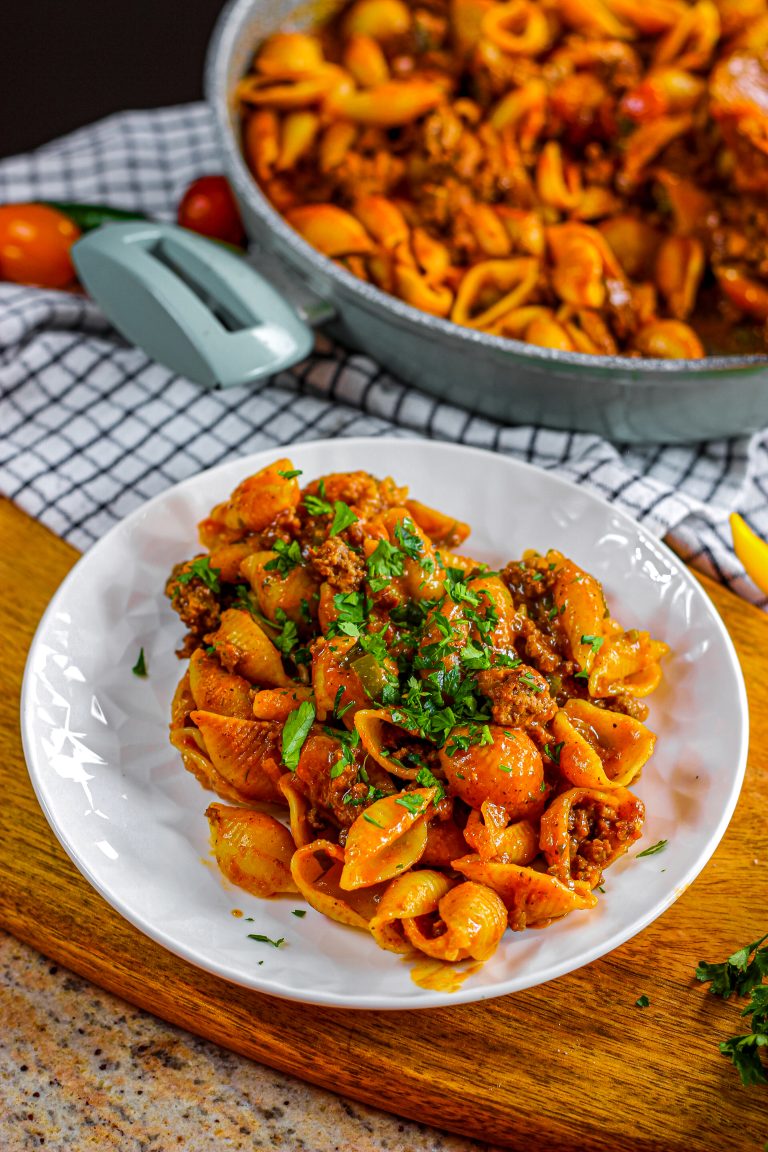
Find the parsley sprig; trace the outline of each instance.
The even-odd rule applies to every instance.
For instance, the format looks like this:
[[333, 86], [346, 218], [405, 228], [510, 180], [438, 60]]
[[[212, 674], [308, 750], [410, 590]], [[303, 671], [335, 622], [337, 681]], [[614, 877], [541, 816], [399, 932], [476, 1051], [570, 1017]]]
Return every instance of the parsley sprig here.
[[388, 586], [393, 578], [401, 577], [404, 573], [404, 567], [405, 555], [399, 548], [383, 538], [377, 544], [376, 548], [369, 557], [366, 564], [369, 584], [373, 592], [378, 593]]
[[301, 751], [315, 718], [315, 707], [308, 701], [304, 701], [288, 715], [283, 728], [282, 739], [282, 757], [284, 765], [291, 771], [295, 771], [298, 766]]
[[701, 961], [696, 970], [696, 979], [710, 984], [710, 992], [727, 1000], [731, 996], [750, 996], [750, 1001], [741, 1013], [741, 1017], [751, 1016], [751, 1032], [733, 1036], [719, 1044], [720, 1053], [729, 1058], [738, 1070], [743, 1086], [768, 1083], [768, 1072], [759, 1051], [768, 1047], [768, 985], [762, 982], [768, 974], [768, 946], [761, 947], [768, 939], [767, 935], [736, 951], [723, 963], [717, 964]]
[[185, 571], [179, 574], [177, 579], [180, 584], [188, 584], [195, 578], [199, 580], [217, 596], [221, 590], [220, 579], [221, 570], [211, 566], [209, 555], [195, 558], [191, 561]]
[[[725, 999], [733, 995], [742, 997], [747, 995], [757, 986], [761, 984], [764, 977], [768, 975], [768, 946], [761, 947], [768, 938], [768, 933], [764, 937], [734, 952], [725, 962], [712, 964], [705, 961], [700, 962], [696, 970], [696, 977], [700, 982], [710, 983], [710, 992]], [[749, 959], [754, 952], [753, 959]]]
[[338, 500], [334, 502], [333, 510], [334, 514], [332, 523], [329, 532], [329, 537], [334, 537], [358, 521], [358, 517], [347, 504]]
[[293, 539], [289, 544], [278, 538], [273, 545], [273, 550], [277, 555], [263, 566], [265, 571], [277, 571], [281, 576], [285, 577], [303, 562], [299, 542]]

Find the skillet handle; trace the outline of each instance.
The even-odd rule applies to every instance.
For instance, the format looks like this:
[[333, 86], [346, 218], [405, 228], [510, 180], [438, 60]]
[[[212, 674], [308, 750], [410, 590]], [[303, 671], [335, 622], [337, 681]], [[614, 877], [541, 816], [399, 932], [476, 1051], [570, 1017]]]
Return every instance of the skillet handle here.
[[71, 253], [80, 281], [123, 337], [142, 348], [152, 358], [205, 387], [223, 387], [251, 383], [278, 372], [304, 359], [313, 348], [313, 331], [246, 260], [225, 247], [192, 232], [172, 225], [135, 221], [122, 224], [110, 223], [90, 232], [73, 246]]

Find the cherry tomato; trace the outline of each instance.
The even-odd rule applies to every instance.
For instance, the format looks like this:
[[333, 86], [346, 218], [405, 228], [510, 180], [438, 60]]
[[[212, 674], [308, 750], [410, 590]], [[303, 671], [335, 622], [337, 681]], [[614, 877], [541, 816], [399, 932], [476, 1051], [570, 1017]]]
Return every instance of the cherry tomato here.
[[203, 235], [235, 245], [243, 245], [245, 234], [238, 207], [226, 178], [220, 175], [207, 175], [197, 179], [189, 185], [179, 205], [177, 218], [180, 225]]
[[18, 283], [50, 288], [65, 288], [75, 280], [76, 274], [70, 255], [70, 248], [80, 236], [80, 231], [70, 219], [55, 209], [39, 204], [0, 204], [0, 278]]

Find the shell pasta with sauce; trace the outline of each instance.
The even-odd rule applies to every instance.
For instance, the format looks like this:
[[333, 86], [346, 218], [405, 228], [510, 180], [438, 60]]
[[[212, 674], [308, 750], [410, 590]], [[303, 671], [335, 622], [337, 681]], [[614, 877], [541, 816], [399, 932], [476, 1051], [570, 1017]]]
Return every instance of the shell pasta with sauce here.
[[286, 458], [243, 480], [198, 526], [203, 553], [174, 567], [165, 590], [188, 631], [179, 654], [189, 662], [173, 699], [170, 737], [186, 768], [219, 797], [207, 807], [212, 849], [221, 872], [232, 883], [260, 898], [300, 893], [311, 907], [340, 923], [368, 932], [381, 948], [438, 964], [489, 959], [506, 931], [536, 927], [596, 905], [604, 871], [642, 835], [645, 806], [629, 789], [654, 751], [655, 735], [646, 727], [644, 698], [659, 684], [666, 645], [643, 631], [625, 630], [610, 614], [599, 582], [558, 551], [528, 552], [495, 571], [466, 554], [467, 525], [416, 500], [392, 479], [379, 480], [363, 471], [332, 474], [307, 482]]

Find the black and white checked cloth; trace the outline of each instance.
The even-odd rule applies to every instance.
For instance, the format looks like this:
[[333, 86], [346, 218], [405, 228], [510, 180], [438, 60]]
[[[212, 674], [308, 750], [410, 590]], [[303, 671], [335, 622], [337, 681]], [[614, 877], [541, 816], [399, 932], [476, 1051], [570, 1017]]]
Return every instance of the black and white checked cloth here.
[[[766, 609], [768, 604], [745, 576], [732, 550], [727, 513], [738, 510], [763, 537], [768, 537], [768, 431], [753, 437], [678, 447], [622, 446], [589, 434], [571, 434], [526, 426], [502, 426], [439, 402], [391, 378], [366, 356], [349, 353], [320, 336], [311, 359], [259, 385], [213, 392], [203, 390], [125, 346], [91, 302], [79, 296], [2, 284], [0, 288], [0, 487], [7, 496], [74, 545], [84, 550], [140, 503], [178, 481], [205, 468], [252, 451], [314, 438], [360, 435], [420, 435], [491, 448], [550, 469], [591, 488], [667, 539], [682, 557]], [[52, 198], [115, 204], [171, 221], [183, 189], [197, 175], [221, 170], [211, 119], [203, 104], [113, 116], [27, 155], [0, 161], [0, 203]]]

